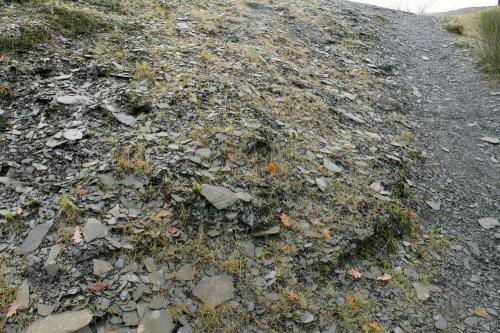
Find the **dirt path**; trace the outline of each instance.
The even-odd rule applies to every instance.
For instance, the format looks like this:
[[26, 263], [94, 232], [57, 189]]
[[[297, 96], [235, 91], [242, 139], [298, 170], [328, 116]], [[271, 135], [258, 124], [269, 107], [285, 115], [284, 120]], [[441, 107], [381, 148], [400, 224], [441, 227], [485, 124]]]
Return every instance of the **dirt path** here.
[[[398, 14], [390, 18], [391, 24], [384, 33], [386, 47], [394, 61], [401, 65], [398, 80], [409, 92], [411, 117], [414, 121], [415, 140], [419, 140], [423, 151], [427, 153], [423, 168], [414, 179], [423, 203], [417, 210], [427, 228], [435, 230], [449, 239], [452, 245], [446, 256], [435, 255], [432, 261], [442, 294], [427, 304], [429, 312], [426, 316], [435, 320], [424, 324], [426, 332], [444, 327], [450, 332], [499, 332], [498, 314], [500, 282], [500, 244], [500, 228], [496, 226], [486, 230], [478, 223], [478, 219], [490, 217], [494, 223], [500, 216], [500, 190], [499, 145], [485, 142], [479, 139], [485, 137], [499, 138], [500, 134], [500, 94], [492, 89], [480, 74], [471, 53], [451, 46], [451, 37], [441, 29], [438, 18]], [[471, 315], [477, 306], [481, 306], [492, 316], [488, 320]], [[432, 208], [426, 201], [439, 206]]]

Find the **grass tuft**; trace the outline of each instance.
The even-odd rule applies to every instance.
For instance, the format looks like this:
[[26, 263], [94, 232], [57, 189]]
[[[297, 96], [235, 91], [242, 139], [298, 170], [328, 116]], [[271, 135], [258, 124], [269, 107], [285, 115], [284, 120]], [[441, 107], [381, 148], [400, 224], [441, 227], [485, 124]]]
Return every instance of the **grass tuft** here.
[[500, 7], [480, 12], [477, 19], [477, 24], [480, 40], [480, 57], [483, 70], [495, 76], [500, 77]]
[[451, 33], [453, 33], [459, 35], [463, 35], [465, 30], [464, 26], [462, 24], [456, 23], [448, 23], [444, 25], [445, 30], [446, 30]]

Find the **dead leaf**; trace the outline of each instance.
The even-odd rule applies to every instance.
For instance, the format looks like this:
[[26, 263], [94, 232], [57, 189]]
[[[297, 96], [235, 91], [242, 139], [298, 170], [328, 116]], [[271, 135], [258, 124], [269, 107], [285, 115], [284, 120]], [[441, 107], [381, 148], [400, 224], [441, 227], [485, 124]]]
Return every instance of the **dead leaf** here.
[[332, 238], [331, 234], [329, 230], [330, 229], [326, 229], [322, 230], [321, 234], [323, 239], [327, 241], [331, 240]]
[[392, 275], [388, 274], [389, 273], [385, 273], [382, 275], [377, 277], [376, 280], [379, 281], [384, 281], [382, 282], [388, 281], [392, 279]]
[[79, 244], [81, 241], [82, 240], [80, 228], [79, 226], [76, 226], [73, 235], [72, 240], [74, 244]]
[[280, 216], [281, 223], [286, 227], [290, 227], [291, 225], [290, 217], [285, 213], [281, 213]]
[[74, 189], [75, 192], [79, 197], [83, 197], [88, 194], [89, 190], [81, 187], [78, 187]]
[[288, 297], [291, 302], [296, 303], [298, 301], [298, 297], [297, 293], [293, 292], [295, 291], [290, 291], [288, 295]]
[[7, 318], [14, 317], [17, 311], [18, 307], [16, 300], [9, 305], [7, 315], [6, 314]]
[[231, 163], [235, 163], [237, 162], [236, 155], [237, 154], [232, 153], [228, 153], [227, 158]]
[[105, 289], [108, 285], [108, 282], [104, 281], [98, 281], [96, 282], [91, 284], [88, 289], [93, 292], [95, 293], [100, 292]]
[[167, 233], [167, 234], [174, 235], [178, 232], [178, 229], [172, 226], [167, 226], [163, 228], [163, 231]]
[[272, 174], [276, 174], [278, 171], [278, 167], [276, 163], [272, 162], [270, 163], [269, 163], [267, 167], [267, 171]]
[[380, 332], [381, 330], [381, 328], [379, 324], [375, 322], [370, 322], [372, 323], [368, 323], [367, 326], [373, 330], [377, 332]]
[[415, 215], [415, 213], [413, 209], [412, 208], [408, 208], [407, 213], [406, 213], [408, 218], [410, 219], [414, 217]]
[[350, 308], [354, 308], [357, 304], [355, 297], [354, 297], [351, 295], [347, 295], [346, 300], [347, 304]]
[[353, 268], [351, 268], [347, 270], [347, 274], [348, 274], [357, 279], [358, 279], [362, 277], [362, 274], [360, 272]]
[[486, 310], [479, 306], [474, 309], [474, 314], [477, 316], [487, 319], [489, 319], [491, 316]]
[[169, 211], [163, 210], [165, 211], [161, 211], [157, 213], [156, 218], [158, 219], [162, 219], [172, 216], [172, 213]]

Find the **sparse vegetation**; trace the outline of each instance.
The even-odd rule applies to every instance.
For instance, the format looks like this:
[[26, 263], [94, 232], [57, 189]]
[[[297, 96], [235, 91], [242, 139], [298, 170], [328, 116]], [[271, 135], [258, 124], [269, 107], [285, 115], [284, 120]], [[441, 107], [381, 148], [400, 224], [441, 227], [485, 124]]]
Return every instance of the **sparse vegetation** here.
[[15, 298], [15, 289], [5, 284], [5, 283], [2, 278], [1, 280], [0, 278], [0, 332], [4, 332], [5, 330], [5, 324], [7, 319], [6, 316], [9, 306], [14, 300]]
[[453, 33], [459, 35], [463, 35], [465, 29], [463, 25], [458, 23], [448, 23], [444, 25], [445, 30], [446, 30], [451, 33]]
[[78, 210], [77, 206], [76, 205], [70, 198], [65, 195], [62, 195], [60, 199], [60, 205], [61, 209], [69, 222], [75, 222], [77, 216]]
[[481, 62], [483, 70], [495, 76], [495, 77], [500, 78], [500, 7], [484, 11], [478, 14], [477, 24], [479, 33], [480, 45], [479, 49], [480, 51]]

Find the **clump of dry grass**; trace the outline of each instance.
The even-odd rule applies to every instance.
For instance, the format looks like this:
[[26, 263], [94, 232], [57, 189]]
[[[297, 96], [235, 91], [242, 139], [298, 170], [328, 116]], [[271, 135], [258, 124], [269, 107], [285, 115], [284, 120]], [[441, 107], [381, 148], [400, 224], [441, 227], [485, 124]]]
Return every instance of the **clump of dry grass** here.
[[495, 8], [481, 12], [478, 16], [477, 23], [480, 39], [480, 56], [483, 70], [490, 73], [500, 79], [500, 8]]

